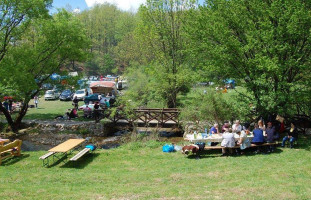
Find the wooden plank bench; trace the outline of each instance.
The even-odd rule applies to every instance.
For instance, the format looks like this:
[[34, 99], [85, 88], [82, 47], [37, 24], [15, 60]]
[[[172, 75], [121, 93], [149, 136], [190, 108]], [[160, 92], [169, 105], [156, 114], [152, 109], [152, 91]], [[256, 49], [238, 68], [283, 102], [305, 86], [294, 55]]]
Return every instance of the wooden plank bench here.
[[43, 160], [46, 159], [51, 156], [55, 154], [57, 152], [50, 152], [40, 157], [39, 159]]
[[[266, 146], [273, 146], [278, 144], [276, 143], [266, 143], [259, 145], [253, 144], [252, 143], [250, 147], [247, 148], [257, 147]], [[227, 147], [215, 146], [205, 146], [204, 149], [205, 150], [220, 149], [225, 148]], [[240, 146], [238, 145], [235, 146], [230, 148], [236, 149], [234, 148], [240, 148]]]
[[[43, 160], [43, 166], [49, 166], [49, 157], [54, 155], [55, 154], [57, 153], [55, 152], [48, 152], [48, 153], [44, 155], [39, 158], [41, 160]], [[54, 158], [53, 156], [53, 160], [54, 162]]]
[[89, 148], [85, 148], [79, 152], [73, 157], [69, 160], [72, 161], [76, 161], [82, 157], [86, 154], [90, 152], [92, 150]]

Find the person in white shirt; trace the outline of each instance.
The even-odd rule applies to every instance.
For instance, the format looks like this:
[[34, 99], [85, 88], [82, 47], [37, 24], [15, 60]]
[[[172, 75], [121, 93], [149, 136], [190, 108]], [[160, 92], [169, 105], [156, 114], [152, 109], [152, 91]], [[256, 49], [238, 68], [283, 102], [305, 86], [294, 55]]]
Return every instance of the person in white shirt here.
[[234, 133], [232, 133], [232, 129], [226, 129], [224, 133], [223, 132], [222, 137], [223, 139], [221, 143], [222, 151], [222, 156], [226, 155], [226, 149], [229, 148], [229, 151], [231, 155], [233, 152], [232, 146], [233, 147], [235, 146], [235, 142]]
[[240, 122], [241, 121], [237, 120], [236, 120], [234, 125], [233, 123], [232, 130], [232, 131], [236, 133], [237, 132], [241, 132], [242, 130], [242, 125], [241, 127]]

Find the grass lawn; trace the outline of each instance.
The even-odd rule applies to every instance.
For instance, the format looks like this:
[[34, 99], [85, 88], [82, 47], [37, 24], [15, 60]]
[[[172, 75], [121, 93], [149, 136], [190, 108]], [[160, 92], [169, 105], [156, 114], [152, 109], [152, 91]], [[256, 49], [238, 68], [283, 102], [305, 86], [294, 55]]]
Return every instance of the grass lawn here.
[[[29, 108], [26, 115], [23, 119], [35, 119], [42, 120], [53, 119], [58, 115], [64, 115], [64, 114], [69, 108], [73, 108], [72, 103], [72, 101], [63, 101], [57, 100], [49, 101], [45, 101], [43, 97], [41, 97], [38, 105], [38, 109], [34, 108]], [[4, 115], [0, 115], [0, 120], [5, 120], [5, 119]], [[84, 101], [80, 101], [78, 106], [84, 105]], [[33, 100], [32, 102], [31, 100], [30, 105], [34, 105]], [[82, 116], [82, 111], [78, 113]], [[83, 118], [80, 119], [83, 120]]]
[[[72, 103], [72, 101], [59, 101], [61, 100], [45, 101], [42, 96], [38, 104], [38, 108], [29, 108], [27, 113], [24, 119], [54, 119], [55, 116], [60, 115], [64, 115], [67, 109], [72, 108], [73, 108]], [[84, 104], [85, 103], [81, 102], [80, 101], [79, 106]], [[33, 104], [32, 100], [29, 104]]]
[[180, 153], [162, 153], [160, 143], [150, 141], [144, 144], [140, 143], [131, 143], [112, 150], [98, 150], [93, 154], [88, 155], [76, 163], [59, 163], [49, 168], [42, 167], [42, 162], [38, 158], [47, 152], [23, 152], [23, 157], [6, 160], [0, 167], [0, 199], [311, 199], [311, 165], [310, 138], [301, 139], [298, 149], [279, 148], [275, 153], [265, 155], [249, 153], [243, 156], [235, 157], [220, 157], [219, 151], [209, 153], [197, 161], [193, 156], [188, 158]]

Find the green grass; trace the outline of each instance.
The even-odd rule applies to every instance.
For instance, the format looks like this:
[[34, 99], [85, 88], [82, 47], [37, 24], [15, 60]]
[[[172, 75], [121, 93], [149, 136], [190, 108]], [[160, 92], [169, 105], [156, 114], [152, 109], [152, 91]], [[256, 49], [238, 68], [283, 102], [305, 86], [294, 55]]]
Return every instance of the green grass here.
[[[44, 120], [53, 119], [57, 116], [60, 115], [64, 115], [65, 112], [69, 109], [73, 108], [72, 103], [72, 101], [59, 101], [61, 100], [45, 101], [41, 96], [37, 109], [35, 108], [29, 108], [26, 115], [23, 119], [33, 119]], [[0, 115], [0, 120], [5, 120], [5, 119], [4, 115]], [[78, 106], [84, 105], [84, 101], [80, 101]], [[33, 105], [34, 105], [33, 101], [32, 101], [28, 104]], [[81, 110], [78, 114], [82, 116], [82, 111]], [[78, 120], [83, 120], [83, 118], [79, 118]], [[12, 114], [15, 115], [17, 114]]]
[[197, 161], [193, 156], [188, 158], [180, 153], [162, 153], [161, 146], [152, 141], [144, 145], [137, 143], [132, 143], [113, 150], [97, 150], [76, 163], [60, 163], [49, 168], [42, 167], [42, 162], [38, 158], [47, 152], [23, 152], [23, 157], [6, 160], [0, 168], [0, 199], [311, 199], [311, 185], [310, 138], [302, 140], [298, 149], [279, 149], [274, 153], [266, 155], [260, 155], [249, 153], [245, 156], [233, 157], [220, 157], [220, 151], [210, 152]]
[[[58, 100], [50, 101], [45, 101], [41, 96], [37, 109], [35, 108], [29, 108], [27, 113], [24, 119], [54, 119], [55, 116], [60, 115], [64, 115], [64, 114], [69, 108], [73, 108], [72, 103], [71, 101], [62, 101]], [[79, 106], [83, 104], [81, 101], [79, 104]], [[29, 103], [33, 104], [33, 102], [31, 102]]]

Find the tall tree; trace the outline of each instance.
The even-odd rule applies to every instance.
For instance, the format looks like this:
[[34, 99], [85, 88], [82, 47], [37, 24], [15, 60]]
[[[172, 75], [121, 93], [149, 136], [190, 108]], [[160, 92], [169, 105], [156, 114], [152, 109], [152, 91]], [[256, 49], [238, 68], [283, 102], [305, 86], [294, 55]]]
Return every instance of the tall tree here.
[[191, 51], [194, 62], [207, 72], [214, 81], [223, 81], [224, 79], [231, 78], [237, 79], [241, 85], [247, 89], [248, 95], [243, 94], [243, 100], [251, 103], [256, 106], [256, 113], [260, 115], [264, 115], [277, 113], [282, 114], [291, 114], [291, 111], [295, 111], [295, 105], [303, 103], [303, 97], [308, 96], [309, 101], [308, 105], [310, 105], [310, 85], [308, 81], [310, 76], [311, 32], [311, 2], [302, 0], [276, 0], [272, 1], [266, 0], [262, 1], [252, 0], [209, 0], [205, 6], [200, 8], [200, 12], [194, 12], [192, 27], [188, 30], [189, 36], [192, 40]]
[[92, 43], [90, 50], [93, 56], [91, 58], [86, 64], [86, 69], [91, 73], [96, 74], [107, 73], [111, 73], [114, 69], [119, 67], [119, 62], [117, 62], [119, 55], [115, 52], [114, 48], [122, 41], [127, 34], [134, 30], [136, 24], [135, 21], [135, 14], [119, 10], [115, 5], [107, 3], [95, 5], [92, 9], [84, 11], [80, 14], [78, 16], [84, 24], [87, 30], [87, 36], [91, 39]]
[[85, 56], [84, 49], [88, 49], [88, 41], [85, 35], [84, 29], [79, 21], [66, 11], [62, 10], [51, 18], [45, 19], [40, 18], [32, 21], [30, 26], [26, 30], [22, 37], [10, 48], [10, 50], [0, 64], [0, 86], [5, 94], [15, 95], [15, 98], [22, 99], [23, 105], [16, 118], [14, 120], [12, 117], [4, 107], [0, 103], [0, 111], [4, 113], [9, 124], [13, 131], [17, 131], [21, 122], [27, 111], [29, 101], [39, 92], [42, 85], [52, 74], [59, 71], [63, 65], [72, 60], [82, 60]]
[[10, 0], [12, 1], [4, 0], [0, 0], [0, 63], [7, 52], [11, 42], [17, 41], [24, 31], [28, 26], [30, 21], [35, 18], [40, 17], [48, 17], [48, 12], [47, 7], [51, 6], [52, 0]]
[[187, 10], [191, 8], [195, 5], [193, 1], [185, 0], [162, 0], [156, 1], [148, 0], [145, 6], [142, 6], [139, 11], [142, 23], [140, 25], [140, 37], [145, 43], [144, 47], [153, 52], [154, 56], [154, 67], [150, 67], [157, 82], [156, 86], [159, 90], [159, 92], [167, 102], [167, 106], [172, 108], [177, 106], [177, 94], [185, 88], [189, 83], [189, 70], [187, 62], [185, 60], [184, 52], [186, 47], [184, 37], [184, 21], [186, 17]]

